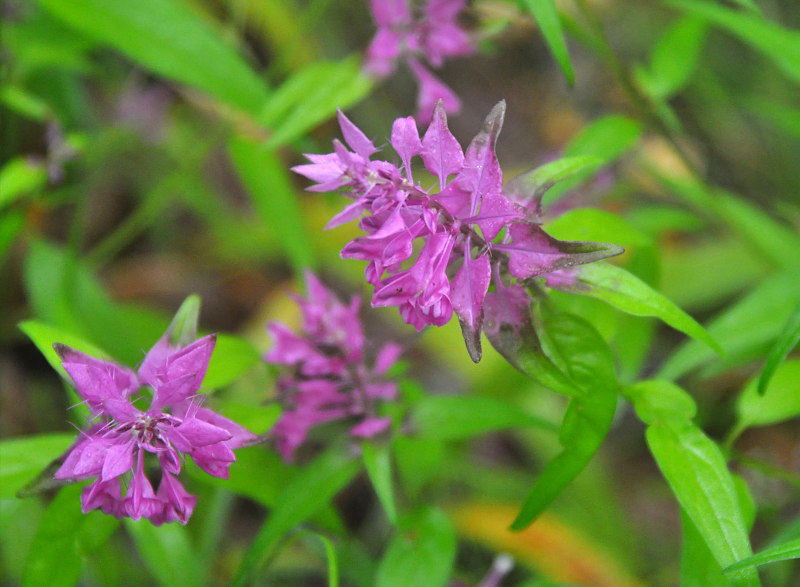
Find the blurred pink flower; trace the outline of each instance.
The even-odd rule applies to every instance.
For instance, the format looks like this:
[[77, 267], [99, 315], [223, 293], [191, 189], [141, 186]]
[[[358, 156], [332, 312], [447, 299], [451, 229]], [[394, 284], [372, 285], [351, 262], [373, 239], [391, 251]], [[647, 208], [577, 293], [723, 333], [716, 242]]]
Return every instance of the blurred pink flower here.
[[392, 74], [398, 61], [403, 58], [420, 85], [417, 117], [420, 121], [429, 119], [435, 103], [442, 99], [447, 112], [456, 113], [460, 108], [460, 102], [454, 92], [430, 72], [420, 61], [425, 61], [435, 68], [442, 67], [446, 58], [468, 55], [475, 51], [469, 35], [458, 25], [457, 19], [467, 0], [428, 0], [418, 15], [414, 14], [407, 0], [369, 0], [378, 29], [366, 52], [365, 71], [380, 77]]
[[350, 430], [352, 436], [367, 438], [375, 436], [387, 430], [391, 419], [381, 417], [376, 413], [380, 402], [393, 400], [397, 394], [397, 384], [382, 379], [386, 372], [396, 361], [402, 348], [392, 342], [379, 350], [371, 368], [366, 365], [364, 354], [365, 340], [358, 313], [361, 300], [354, 297], [348, 305], [341, 303], [311, 272], [305, 274], [308, 297], [295, 297], [303, 315], [302, 332], [299, 336], [279, 323], [270, 323], [267, 328], [274, 340], [274, 347], [264, 356], [265, 362], [294, 368], [292, 373], [279, 379], [277, 386], [279, 398], [284, 408], [282, 415], [271, 431], [281, 455], [287, 461], [292, 459], [296, 450], [304, 441], [312, 428], [329, 421], [347, 419], [356, 422]]

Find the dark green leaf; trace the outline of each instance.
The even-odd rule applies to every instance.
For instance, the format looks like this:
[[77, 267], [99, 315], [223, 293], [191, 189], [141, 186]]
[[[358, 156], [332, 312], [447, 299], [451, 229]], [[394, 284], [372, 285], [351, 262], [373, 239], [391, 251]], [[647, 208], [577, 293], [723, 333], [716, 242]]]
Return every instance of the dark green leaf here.
[[181, 586], [192, 587], [203, 586], [206, 582], [205, 571], [207, 567], [195, 551], [185, 527], [176, 523], [165, 524], [157, 527], [152, 525], [149, 520], [144, 519], [137, 521], [125, 518], [124, 526], [132, 537], [140, 556], [158, 584], [164, 587], [177, 587]]
[[375, 583], [376, 587], [443, 587], [448, 584], [456, 552], [456, 536], [450, 521], [444, 513], [434, 508], [426, 508], [411, 514], [402, 520], [379, 566]]
[[561, 68], [570, 86], [574, 86], [574, 75], [557, 9], [553, 0], [518, 0], [522, 7], [531, 13], [539, 26], [550, 50]]
[[413, 410], [412, 421], [415, 426], [416, 435], [422, 438], [443, 440], [456, 440], [468, 438], [492, 431], [513, 428], [536, 427], [554, 431], [558, 428], [552, 423], [527, 413], [519, 407], [511, 403], [489, 397], [473, 396], [429, 396], [415, 403]]
[[276, 233], [297, 275], [301, 275], [303, 270], [314, 266], [314, 258], [308, 231], [298, 203], [296, 193], [289, 179], [286, 167], [274, 151], [244, 136], [234, 137], [229, 146], [229, 152], [234, 165], [248, 192], [255, 208], [264, 226]]
[[113, 0], [38, 0], [39, 4], [55, 16], [94, 39], [113, 47], [156, 73], [203, 90], [226, 104], [252, 114], [257, 114], [269, 96], [267, 86], [209, 24], [194, 8], [180, 0], [139, 0], [132, 2]]
[[394, 496], [391, 460], [391, 455], [387, 446], [365, 441], [362, 445], [362, 456], [368, 476], [390, 522], [395, 525], [397, 521], [397, 513]]
[[244, 585], [260, 562], [287, 532], [313, 515], [326, 506], [329, 502], [358, 472], [359, 462], [341, 453], [338, 447], [334, 447], [327, 452], [318, 457], [295, 476], [281, 491], [267, 520], [254, 540], [234, 579], [234, 585]]
[[767, 356], [767, 360], [758, 381], [758, 393], [762, 395], [764, 394], [774, 373], [789, 353], [800, 341], [800, 305], [798, 305], [791, 314], [777, 340]]

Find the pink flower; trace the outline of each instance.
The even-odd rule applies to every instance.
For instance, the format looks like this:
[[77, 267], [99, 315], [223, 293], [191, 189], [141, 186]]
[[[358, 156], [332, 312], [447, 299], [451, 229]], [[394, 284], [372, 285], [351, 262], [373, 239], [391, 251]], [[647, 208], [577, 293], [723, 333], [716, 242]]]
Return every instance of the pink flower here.
[[[428, 325], [440, 326], [448, 322], [454, 312], [458, 316], [469, 353], [476, 362], [480, 359], [482, 322], [488, 317], [492, 325], [491, 340], [505, 332], [522, 332], [522, 323], [528, 321], [530, 300], [526, 290], [534, 278], [556, 285], [569, 279], [569, 268], [621, 253], [621, 247], [599, 243], [558, 241], [541, 228], [540, 193], [529, 194], [526, 181], [516, 180], [504, 188], [503, 175], [494, 149], [506, 114], [504, 101], [495, 106], [465, 152], [448, 128], [444, 104], [440, 99], [435, 105], [431, 122], [421, 139], [413, 118], [398, 118], [392, 126], [391, 144], [402, 162], [402, 168], [387, 161], [373, 160], [374, 146], [341, 112], [339, 118], [345, 140], [355, 152], [348, 151], [339, 142], [334, 144], [339, 177], [331, 171], [328, 155], [308, 155], [311, 164], [296, 166], [293, 170], [319, 183], [312, 190], [336, 186], [354, 200], [335, 220], [357, 219], [365, 234], [344, 246], [341, 257], [366, 261], [365, 279], [374, 286], [372, 306], [396, 306], [404, 320], [419, 331]], [[438, 179], [438, 190], [429, 190], [416, 183], [411, 174], [413, 157], [420, 157], [425, 168]], [[450, 4], [441, 1], [436, 8], [443, 10]], [[504, 329], [510, 319], [521, 321]]]
[[358, 315], [359, 299], [354, 297], [348, 305], [341, 303], [311, 272], [305, 274], [308, 293], [307, 297], [295, 297], [303, 315], [302, 334], [296, 335], [279, 323], [270, 323], [267, 328], [274, 338], [274, 347], [264, 356], [265, 362], [291, 367], [294, 371], [278, 381], [278, 395], [285, 411], [270, 432], [277, 442], [278, 450], [285, 460], [290, 461], [298, 447], [304, 443], [311, 429], [326, 422], [346, 419], [354, 422], [349, 434], [356, 437], [369, 438], [388, 430], [391, 422], [389, 418], [378, 416], [377, 409], [381, 402], [393, 400], [397, 394], [397, 384], [382, 379], [386, 372], [395, 362], [401, 351], [400, 345], [388, 344], [379, 351], [371, 368], [364, 361], [365, 338]]
[[[185, 347], [170, 342], [170, 328], [147, 354], [137, 372], [111, 362], [97, 359], [58, 343], [55, 348], [78, 394], [87, 402], [95, 421], [68, 450], [63, 464], [54, 475], [58, 479], [96, 479], [83, 490], [81, 499], [84, 513], [96, 508], [115, 517], [147, 518], [156, 525], [172, 521], [187, 522], [196, 504], [196, 498], [187, 493], [177, 478], [185, 457], [190, 456], [198, 466], [213, 476], [227, 478], [229, 464], [235, 460], [233, 450], [255, 440], [254, 435], [232, 421], [202, 406], [203, 400], [198, 391], [206, 372], [215, 343], [215, 335], [205, 336]], [[145, 474], [147, 462], [157, 463], [159, 483], [155, 493], [150, 477]], [[136, 407], [151, 393], [151, 399], [146, 410]]]
[[457, 24], [457, 19], [467, 0], [428, 0], [419, 14], [414, 15], [406, 0], [369, 0], [378, 29], [366, 52], [365, 70], [374, 75], [382, 77], [390, 74], [394, 71], [397, 61], [403, 58], [420, 85], [417, 119], [428, 120], [435, 103], [443, 99], [446, 111], [453, 113], [460, 109], [460, 102], [454, 92], [432, 74], [420, 61], [425, 61], [435, 68], [442, 67], [446, 58], [467, 55], [475, 51], [473, 44], [467, 33]]

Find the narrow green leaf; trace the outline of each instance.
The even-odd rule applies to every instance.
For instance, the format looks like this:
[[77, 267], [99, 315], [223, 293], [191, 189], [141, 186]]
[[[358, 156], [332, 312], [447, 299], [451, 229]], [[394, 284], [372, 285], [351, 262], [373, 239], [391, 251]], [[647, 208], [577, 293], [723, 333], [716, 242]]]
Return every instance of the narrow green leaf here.
[[75, 434], [49, 434], [22, 438], [12, 438], [0, 440], [0, 499], [11, 499], [28, 483], [32, 480], [55, 459], [65, 452], [75, 438]]
[[276, 233], [296, 274], [301, 275], [303, 270], [314, 265], [311, 242], [305, 222], [298, 203], [296, 193], [289, 179], [286, 167], [273, 150], [246, 137], [240, 136], [232, 139], [229, 145], [229, 152], [235, 167], [247, 190], [264, 227]]
[[0, 213], [0, 265], [1, 267], [12, 244], [22, 233], [26, 223], [25, 214], [23, 210], [11, 210]]
[[545, 317], [540, 328], [544, 333], [541, 338], [546, 341], [545, 351], [560, 368], [580, 393], [571, 399], [561, 427], [560, 440], [565, 449], [549, 463], [535, 481], [530, 493], [517, 517], [511, 525], [511, 530], [521, 530], [528, 526], [544, 511], [585, 467], [599, 448], [608, 433], [615, 413], [617, 394], [617, 383], [612, 354], [606, 343], [591, 325], [578, 317], [566, 314]]
[[570, 86], [574, 86], [574, 74], [567, 47], [559, 15], [553, 0], [518, 0], [522, 7], [531, 13], [539, 26], [549, 48], [562, 70]]
[[379, 566], [375, 583], [376, 587], [443, 587], [448, 584], [456, 552], [456, 535], [451, 523], [444, 513], [434, 508], [425, 508], [404, 517]]
[[745, 103], [751, 113], [762, 118], [768, 122], [776, 129], [781, 131], [787, 136], [796, 139], [800, 139], [800, 111], [796, 108], [763, 96], [757, 95], [746, 100]]
[[412, 421], [415, 426], [416, 436], [424, 439], [459, 440], [502, 429], [533, 427], [556, 431], [557, 427], [552, 423], [527, 413], [512, 403], [488, 397], [478, 396], [428, 396], [413, 405]]
[[[745, 517], [736, 483], [718, 446], [690, 421], [696, 411], [694, 401], [684, 390], [669, 382], [661, 380], [650, 380], [627, 387], [622, 390], [633, 404], [638, 416], [648, 425], [646, 436], [648, 445], [662, 473], [686, 515], [703, 539], [719, 565], [725, 567], [752, 554]], [[730, 577], [734, 585], [760, 585], [758, 574], [744, 571]]]
[[576, 271], [577, 283], [568, 285], [560, 285], [556, 288], [574, 294], [591, 296], [606, 302], [623, 311], [633, 315], [657, 317], [667, 324], [695, 339], [701, 341], [720, 354], [724, 352], [720, 346], [704, 328], [667, 298], [653, 289], [643, 281], [622, 268], [603, 262], [596, 262], [579, 267]]
[[437, 439], [421, 439], [397, 435], [392, 439], [393, 451], [396, 461], [399, 478], [406, 493], [412, 498], [416, 497], [427, 483], [441, 473], [441, 468], [445, 462], [445, 453], [443, 443]]
[[680, 570], [681, 574], [680, 587], [729, 587], [731, 583], [723, 573], [721, 566], [714, 557], [700, 533], [685, 511], [681, 509], [681, 520], [683, 531], [683, 539], [681, 549]]
[[320, 541], [323, 546], [328, 564], [328, 583], [329, 587], [339, 587], [339, 565], [335, 547], [332, 541], [320, 533], [314, 532], [309, 532], [306, 534], [313, 536]]
[[92, 38], [111, 46], [156, 73], [200, 89], [226, 104], [254, 115], [260, 110], [268, 96], [268, 87], [241, 58], [194, 8], [180, 0], [139, 0], [132, 2], [113, 0], [36, 0], [50, 13]]
[[582, 129], [569, 143], [564, 152], [565, 157], [584, 156], [594, 156], [600, 158], [605, 164], [615, 160], [637, 143], [642, 133], [642, 126], [638, 121], [621, 115], [609, 115], [598, 119]]
[[556, 183], [564, 180], [577, 174], [586, 175], [596, 171], [604, 161], [597, 156], [582, 156], [566, 157], [547, 163], [514, 178], [506, 185], [504, 193], [513, 195], [515, 199], [522, 200], [535, 199], [540, 197], [551, 187]]
[[293, 478], [281, 491], [267, 520], [257, 535], [239, 568], [233, 581], [234, 585], [244, 585], [263, 559], [285, 534], [297, 525], [303, 522], [326, 506], [329, 502], [355, 475], [359, 469], [359, 463], [340, 452], [338, 446], [318, 457]]
[[758, 393], [763, 396], [776, 370], [786, 357], [800, 341], [800, 304], [798, 304], [790, 316], [769, 353], [764, 367], [758, 382]]
[[800, 538], [799, 538], [766, 549], [752, 556], [739, 561], [723, 569], [725, 573], [731, 573], [739, 571], [746, 568], [755, 567], [775, 562], [800, 558]]
[[23, 157], [17, 157], [5, 163], [0, 171], [0, 212], [16, 200], [30, 194], [35, 193], [44, 187], [47, 182], [47, 171], [43, 162], [35, 162]]
[[10, 109], [17, 113], [37, 121], [44, 122], [51, 114], [50, 108], [45, 101], [21, 87], [7, 82], [0, 90], [0, 101]]
[[61, 329], [39, 321], [29, 320], [19, 324], [19, 328], [27, 335], [55, 370], [66, 380], [71, 381], [68, 375], [61, 365], [61, 360], [53, 347], [55, 343], [64, 344], [76, 350], [100, 359], [108, 359], [108, 355], [94, 345], [86, 341], [81, 337]]
[[124, 519], [124, 526], [131, 536], [142, 559], [158, 584], [164, 587], [195, 587], [205, 585], [207, 579], [204, 575], [206, 566], [195, 551], [185, 527], [175, 523], [153, 526], [146, 518], [138, 521]]
[[790, 30], [768, 21], [755, 14], [736, 11], [715, 3], [699, 0], [667, 0], [667, 4], [704, 19], [736, 36], [771, 60], [785, 75], [794, 81], [800, 83], [800, 31]]
[[366, 440], [362, 445], [362, 456], [368, 476], [390, 522], [395, 526], [397, 521], [397, 513], [394, 496], [391, 460], [391, 455], [386, 445], [380, 446]]
[[[708, 325], [708, 332], [715, 340], [720, 341], [727, 356], [726, 360], [714, 362], [713, 367], [722, 369], [756, 358], [767, 352], [779, 335], [795, 307], [800, 294], [800, 267], [782, 272], [763, 280], [745, 296], [713, 318]], [[658, 374], [658, 378], [675, 379], [711, 361], [716, 356], [703, 344], [691, 341], [684, 345], [668, 359]]]
[[749, 382], [737, 400], [736, 409], [738, 418], [737, 427], [737, 435], [747, 427], [767, 425], [787, 420], [800, 415], [800, 360], [788, 360], [777, 367], [771, 380], [762, 395], [759, 391], [759, 378], [754, 378]]
[[266, 145], [273, 148], [292, 142], [320, 123], [335, 115], [337, 108], [345, 109], [355, 104], [368, 94], [374, 82], [362, 73], [360, 60], [354, 56], [339, 62], [315, 62], [296, 73], [279, 88], [265, 105], [259, 116], [259, 121], [273, 130]]
[[168, 340], [171, 345], [180, 346], [187, 346], [197, 339], [198, 323], [200, 313], [201, 301], [200, 297], [194, 294], [187, 297], [174, 315], [172, 320], [165, 333]]
[[509, 528], [517, 531], [522, 530], [531, 524], [563, 491], [588, 464], [601, 445], [611, 426], [616, 406], [616, 390], [612, 387], [597, 387], [586, 396], [572, 399], [565, 415], [560, 438], [565, 449], [549, 462], [537, 478], [519, 513]]
[[684, 17], [672, 24], [659, 39], [655, 45], [651, 56], [651, 64], [646, 76], [646, 89], [651, 96], [658, 99], [665, 99], [679, 92], [686, 84], [694, 70], [700, 53], [702, 49], [706, 31], [705, 21], [696, 17]]

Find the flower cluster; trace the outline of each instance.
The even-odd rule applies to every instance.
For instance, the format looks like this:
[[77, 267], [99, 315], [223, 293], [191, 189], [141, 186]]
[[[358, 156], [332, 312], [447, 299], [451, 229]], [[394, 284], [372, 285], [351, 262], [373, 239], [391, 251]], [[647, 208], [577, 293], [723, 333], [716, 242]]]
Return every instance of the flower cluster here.
[[378, 416], [376, 411], [380, 402], [394, 399], [398, 393], [396, 384], [382, 379], [386, 372], [395, 362], [401, 351], [401, 346], [391, 342], [378, 351], [372, 368], [366, 365], [364, 353], [365, 338], [358, 315], [360, 300], [354, 297], [348, 305], [343, 305], [312, 273], [306, 273], [308, 298], [295, 297], [303, 316], [302, 335], [297, 335], [280, 323], [270, 323], [267, 328], [274, 340], [274, 347], [264, 357], [266, 362], [291, 367], [293, 371], [278, 381], [277, 388], [284, 411], [271, 431], [277, 442], [279, 452], [287, 460], [291, 460], [296, 449], [304, 442], [309, 431], [321, 423], [347, 418], [357, 421], [349, 433], [355, 437], [368, 438], [379, 434], [390, 427], [390, 419]]
[[[187, 522], [196, 504], [196, 497], [188, 494], [177, 478], [186, 455], [190, 456], [198, 466], [212, 476], [227, 478], [229, 465], [235, 460], [233, 450], [255, 440], [255, 436], [232, 421], [202, 406], [202, 396], [198, 395], [216, 340], [215, 335], [205, 336], [186, 346], [172, 343], [169, 330], [147, 354], [138, 371], [92, 357], [60, 344], [54, 345], [65, 369], [94, 417], [93, 423], [70, 448], [62, 465], [55, 474], [56, 479], [80, 480], [95, 477], [94, 481], [84, 488], [81, 497], [83, 512], [98, 509], [117, 517], [146, 518], [156, 525], [173, 521]], [[133, 405], [151, 396], [148, 409], [144, 411]], [[160, 478], [156, 492], [150, 479]]]
[[475, 50], [469, 37], [455, 20], [465, 5], [465, 0], [427, 0], [419, 15], [414, 15], [407, 0], [369, 0], [378, 29], [366, 53], [365, 69], [374, 75], [383, 76], [389, 75], [395, 68], [398, 60], [402, 57], [419, 84], [418, 107], [418, 116], [422, 121], [429, 118], [437, 101], [442, 99], [447, 112], [457, 112], [460, 107], [460, 101], [453, 91], [443, 83], [424, 66], [420, 60], [424, 59], [434, 68], [440, 67], [446, 58], [470, 54]]
[[[421, 139], [413, 117], [396, 119], [391, 132], [391, 144], [402, 162], [402, 168], [384, 160], [370, 160], [376, 149], [369, 138], [340, 112], [338, 117], [343, 135], [350, 150], [337, 140], [332, 154], [306, 154], [311, 163], [293, 167], [294, 171], [318, 183], [310, 191], [342, 190], [354, 201], [328, 223], [329, 228], [360, 217], [359, 226], [367, 234], [348, 243], [341, 252], [342, 257], [367, 261], [366, 280], [374, 286], [372, 306], [397, 306], [405, 321], [420, 330], [428, 324], [440, 326], [448, 322], [455, 311], [460, 321], [469, 352], [476, 362], [481, 358], [480, 334], [484, 320], [489, 328], [521, 322], [528, 315], [529, 299], [524, 286], [537, 275], [554, 284], [574, 279], [567, 268], [622, 253], [622, 248], [612, 244], [558, 241], [541, 228], [541, 191], [531, 192], [523, 176], [503, 188], [502, 173], [495, 154], [495, 144], [504, 119], [505, 102], [496, 105], [465, 152], [448, 129], [444, 105], [438, 101], [430, 125]], [[413, 179], [411, 160], [419, 155], [426, 170], [438, 178], [438, 188], [426, 189]]]

